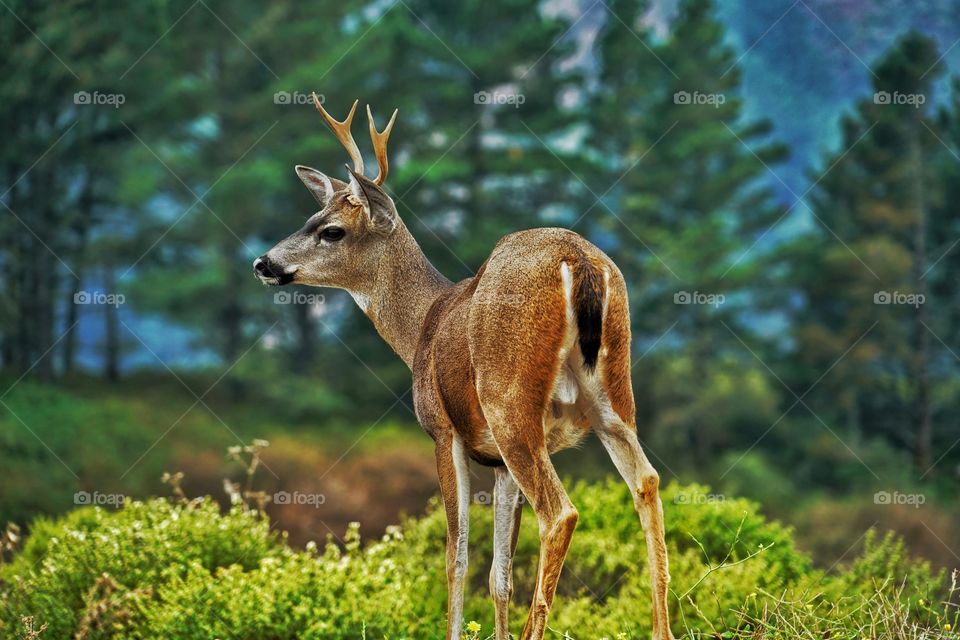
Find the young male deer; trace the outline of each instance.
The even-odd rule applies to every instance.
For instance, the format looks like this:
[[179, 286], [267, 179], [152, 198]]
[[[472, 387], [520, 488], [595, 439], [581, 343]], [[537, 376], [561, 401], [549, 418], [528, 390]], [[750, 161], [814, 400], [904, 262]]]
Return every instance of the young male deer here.
[[350, 130], [357, 102], [342, 123], [329, 116], [314, 94], [315, 105], [352, 160], [347, 184], [311, 168], [297, 165], [296, 172], [321, 206], [305, 225], [254, 262], [254, 272], [266, 285], [300, 284], [347, 289], [381, 335], [412, 370], [415, 409], [421, 425], [435, 441], [439, 482], [447, 520], [448, 640], [457, 640], [461, 633], [467, 562], [469, 487], [468, 459], [493, 467], [495, 474], [493, 563], [488, 584], [495, 604], [496, 639], [508, 639], [508, 606], [512, 591], [512, 563], [521, 515], [520, 493], [527, 497], [538, 519], [541, 544], [539, 565], [532, 605], [521, 639], [542, 639], [562, 565], [579, 516], [551, 463], [550, 454], [575, 444], [593, 428], [629, 487], [645, 533], [652, 579], [653, 639], [670, 640], [667, 598], [669, 574], [658, 475], [639, 446], [631, 385], [630, 332], [626, 287], [621, 273], [609, 257], [576, 233], [551, 227], [521, 231], [502, 238], [475, 276], [453, 284], [428, 262], [382, 186], [388, 174], [386, 146], [397, 112], [379, 134], [368, 105], [367, 112], [379, 173], [373, 181], [364, 176], [363, 160]]

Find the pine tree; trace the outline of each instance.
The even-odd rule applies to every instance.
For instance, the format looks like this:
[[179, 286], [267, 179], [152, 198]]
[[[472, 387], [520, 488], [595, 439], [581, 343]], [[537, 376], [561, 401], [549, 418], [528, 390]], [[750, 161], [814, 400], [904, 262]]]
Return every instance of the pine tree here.
[[[820, 372], [837, 362], [823, 390], [840, 400], [850, 435], [884, 434], [896, 444], [912, 450], [917, 469], [923, 474], [931, 465], [931, 363], [937, 311], [946, 301], [933, 296], [926, 275], [932, 264], [928, 248], [933, 230], [944, 222], [930, 217], [942, 211], [943, 189], [933, 161], [947, 152], [937, 139], [939, 126], [933, 114], [933, 87], [940, 70], [935, 44], [929, 39], [913, 32], [902, 37], [874, 67], [874, 95], [860, 100], [854, 113], [844, 118], [841, 150], [825, 159], [826, 175], [820, 180], [811, 203], [818, 229], [813, 238], [805, 239], [796, 252], [800, 283], [807, 299], [796, 330], [799, 357]], [[911, 435], [904, 434], [903, 424], [911, 424]]]
[[[761, 295], [773, 276], [767, 245], [752, 246], [784, 213], [763, 181], [770, 178], [767, 170], [786, 155], [783, 146], [769, 142], [770, 123], [744, 120], [735, 52], [724, 43], [724, 31], [707, 0], [682, 2], [666, 42], [656, 43], [646, 34], [623, 33], [627, 25], [638, 25], [643, 9], [609, 20], [601, 35], [600, 108], [591, 121], [605, 145], [620, 153], [619, 162], [609, 165], [604, 182], [614, 186], [607, 206], [598, 206], [588, 219], [590, 232], [612, 254], [631, 285], [633, 322], [641, 353], [656, 348], [643, 365], [651, 378], [671, 381], [663, 386], [647, 385], [637, 391], [643, 405], [684, 406], [684, 410], [649, 417], [679, 437], [678, 448], [691, 446], [701, 462], [722, 436], [710, 427], [717, 424], [718, 413], [737, 403], [733, 396], [767, 375], [740, 341], [758, 349], [745, 321], [750, 313], [759, 318], [773, 297]], [[743, 420], [745, 431], [764, 429], [768, 390], [760, 389], [753, 417], [733, 411], [730, 420]], [[712, 395], [719, 380], [735, 371], [734, 389]], [[656, 350], [672, 354], [658, 359]]]

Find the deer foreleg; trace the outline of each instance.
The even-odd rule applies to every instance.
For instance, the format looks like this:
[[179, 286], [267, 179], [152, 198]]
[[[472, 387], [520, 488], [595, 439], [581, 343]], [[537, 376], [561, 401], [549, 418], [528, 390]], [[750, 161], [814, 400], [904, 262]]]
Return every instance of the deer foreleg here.
[[490, 591], [495, 605], [495, 640], [505, 640], [509, 639], [508, 622], [509, 603], [513, 592], [512, 571], [512, 561], [516, 547], [522, 510], [519, 487], [506, 467], [496, 467], [495, 472], [495, 482], [493, 495], [494, 523], [493, 559], [489, 581]]
[[448, 592], [447, 640], [459, 640], [463, 622], [463, 608], [465, 581], [467, 573], [470, 488], [468, 461], [462, 442], [454, 433], [437, 438], [436, 459], [441, 493], [447, 520], [446, 565]]

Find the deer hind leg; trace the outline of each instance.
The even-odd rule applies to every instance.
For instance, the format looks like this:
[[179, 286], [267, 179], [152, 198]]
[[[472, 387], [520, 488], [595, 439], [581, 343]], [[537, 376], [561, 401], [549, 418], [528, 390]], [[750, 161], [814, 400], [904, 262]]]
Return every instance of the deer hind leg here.
[[463, 445], [458, 436], [449, 433], [437, 438], [436, 455], [438, 474], [442, 498], [447, 520], [446, 565], [448, 592], [447, 640], [459, 640], [462, 628], [464, 592], [467, 570], [470, 489], [468, 459]]
[[659, 476], [646, 457], [639, 443], [635, 427], [628, 425], [611, 411], [605, 411], [595, 430], [617, 469], [631, 490], [635, 509], [641, 521], [644, 532], [651, 575], [652, 588], [653, 640], [673, 640], [669, 625], [667, 599], [669, 578], [667, 552], [665, 543], [662, 504], [659, 494]]
[[495, 482], [493, 496], [494, 520], [493, 557], [489, 580], [489, 586], [495, 607], [495, 640], [505, 640], [509, 639], [508, 622], [509, 603], [513, 592], [512, 571], [512, 562], [516, 547], [522, 510], [519, 487], [506, 467], [496, 467], [495, 472]]
[[[483, 415], [506, 467], [530, 504], [538, 520], [540, 533], [540, 558], [531, 609], [520, 640], [541, 640], [561, 569], [579, 516], [562, 485], [548, 456], [544, 419], [564, 350], [572, 343], [567, 316], [569, 288], [564, 286], [561, 262], [547, 269], [540, 251], [521, 247], [518, 252], [495, 251], [488, 263], [485, 277], [480, 282], [476, 291], [477, 306], [471, 308], [469, 334], [471, 358], [475, 368], [476, 388]], [[517, 295], [524, 303], [519, 305], [506, 301]]]
[[537, 577], [530, 612], [520, 640], [540, 640], [543, 636], [562, 567], [578, 518], [578, 514], [562, 485], [550, 460], [543, 438], [542, 416], [524, 417], [522, 411], [498, 411], [485, 404], [484, 410], [507, 468], [530, 503], [538, 519], [540, 532], [540, 554]]

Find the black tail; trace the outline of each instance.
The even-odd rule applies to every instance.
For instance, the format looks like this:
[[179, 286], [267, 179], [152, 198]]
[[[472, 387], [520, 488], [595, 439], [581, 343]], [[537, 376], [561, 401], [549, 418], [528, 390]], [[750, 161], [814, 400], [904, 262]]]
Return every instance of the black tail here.
[[575, 262], [573, 270], [573, 302], [579, 337], [579, 345], [586, 367], [591, 370], [595, 368], [601, 344], [603, 316], [603, 306], [605, 295], [605, 280], [602, 271], [584, 256]]

